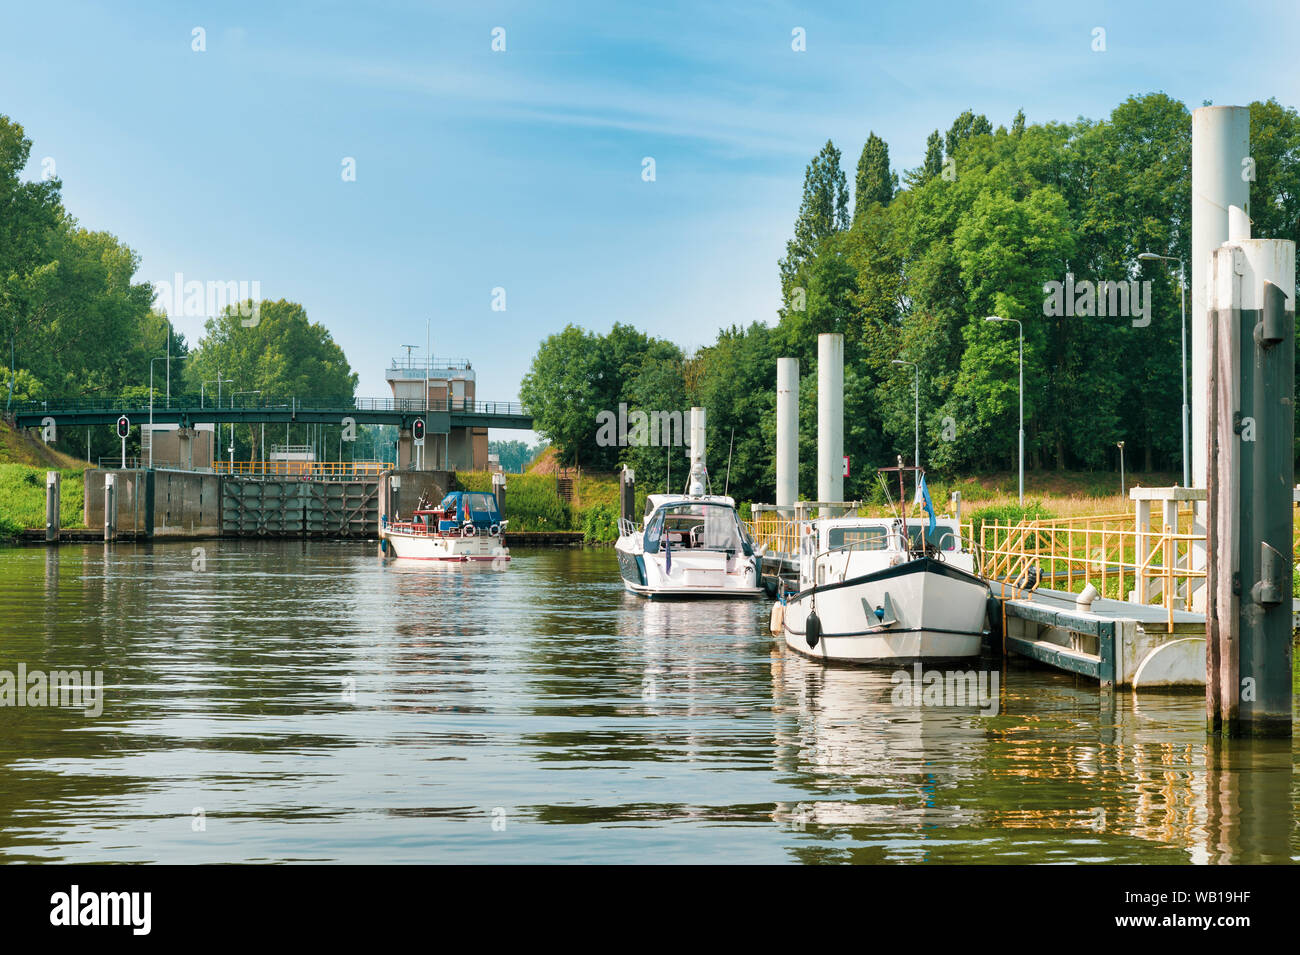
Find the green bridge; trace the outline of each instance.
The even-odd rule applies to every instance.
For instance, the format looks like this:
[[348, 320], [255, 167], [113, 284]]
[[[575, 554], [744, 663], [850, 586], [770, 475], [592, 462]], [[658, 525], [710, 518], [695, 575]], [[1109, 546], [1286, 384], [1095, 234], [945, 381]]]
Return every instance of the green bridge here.
[[10, 409], [19, 428], [42, 427], [52, 418], [56, 428], [115, 424], [120, 416], [127, 415], [133, 428], [151, 422], [189, 427], [199, 423], [303, 423], [341, 425], [349, 418], [354, 424], [385, 424], [408, 430], [417, 418], [423, 418], [428, 433], [445, 433], [454, 427], [530, 430], [534, 419], [518, 403], [458, 400], [425, 402], [418, 399], [266, 399], [242, 396], [217, 402], [213, 397], [173, 396], [169, 402], [156, 400], [151, 408], [147, 398], [89, 399], [53, 399], [46, 401], [17, 403]]

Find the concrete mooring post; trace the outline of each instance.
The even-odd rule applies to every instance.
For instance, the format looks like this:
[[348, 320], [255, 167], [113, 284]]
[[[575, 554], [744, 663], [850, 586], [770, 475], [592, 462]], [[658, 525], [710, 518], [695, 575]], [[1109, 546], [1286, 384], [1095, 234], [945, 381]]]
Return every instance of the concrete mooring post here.
[[1235, 208], [1233, 236], [1212, 254], [1209, 281], [1208, 481], [1206, 663], [1207, 727], [1213, 733], [1229, 736], [1290, 736], [1292, 732], [1292, 537], [1295, 346], [1295, 243], [1287, 240], [1250, 239], [1244, 212]]
[[46, 517], [45, 538], [46, 542], [57, 542], [59, 538], [60, 526], [60, 509], [61, 475], [56, 471], [47, 471]]
[[389, 510], [392, 512], [387, 516], [390, 522], [396, 521], [400, 519], [400, 504], [399, 500], [401, 485], [401, 476], [397, 474], [390, 474], [388, 479], [389, 485]]
[[501, 473], [493, 473], [492, 478], [492, 485], [499, 513], [504, 518], [506, 514], [506, 492], [507, 480], [505, 474]]
[[105, 475], [104, 496], [104, 542], [110, 542], [115, 540], [116, 532], [116, 475], [110, 473]]

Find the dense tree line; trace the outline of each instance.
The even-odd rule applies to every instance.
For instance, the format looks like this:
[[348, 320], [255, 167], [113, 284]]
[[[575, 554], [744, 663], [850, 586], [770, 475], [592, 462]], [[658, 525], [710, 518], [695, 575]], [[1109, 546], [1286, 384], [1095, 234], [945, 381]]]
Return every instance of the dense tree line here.
[[[219, 377], [226, 400], [251, 401], [293, 397], [331, 402], [351, 400], [358, 381], [341, 349], [324, 326], [310, 321], [304, 308], [298, 304], [283, 300], [259, 302], [256, 320], [242, 314], [251, 311], [251, 303], [229, 305], [219, 316], [206, 320], [205, 333], [185, 364], [184, 379], [189, 394], [199, 394], [210, 404], [218, 390], [215, 383]], [[312, 441], [324, 459], [335, 460], [359, 449], [342, 447], [339, 443], [341, 426], [318, 426], [309, 433], [300, 428], [289, 436], [290, 443]], [[267, 450], [261, 446], [262, 426], [250, 424], [235, 430], [236, 459], [263, 459]], [[285, 434], [281, 431], [267, 434], [266, 445], [285, 442]]]
[[[150, 361], [171, 355], [172, 394], [215, 394], [220, 377], [224, 393], [260, 391], [265, 397], [350, 398], [358, 381], [344, 354], [323, 326], [310, 322], [302, 305], [284, 301], [257, 303], [257, 320], [247, 319], [255, 303], [231, 304], [206, 323], [204, 338], [192, 349], [154, 306], [154, 286], [136, 278], [140, 257], [111, 234], [82, 229], [61, 204], [61, 181], [47, 169], [39, 182], [22, 180], [33, 147], [20, 125], [0, 114], [0, 341], [5, 365], [5, 407], [28, 400], [125, 397], [149, 399]], [[289, 438], [295, 442], [314, 440], [323, 450], [336, 448], [338, 428], [308, 432], [299, 426]], [[261, 429], [248, 426], [235, 435], [237, 457], [258, 456]], [[109, 428], [89, 429], [94, 442], [89, 456], [117, 451], [118, 441]], [[85, 433], [59, 435], [71, 453], [86, 454]], [[163, 395], [163, 362], [155, 362], [155, 397]]]
[[[731, 450], [731, 485], [745, 498], [770, 501], [774, 488], [775, 358], [785, 355], [801, 361], [801, 490], [815, 489], [816, 342], [819, 332], [841, 332], [846, 338], [845, 450], [855, 462], [845, 495], [869, 495], [874, 467], [913, 453], [913, 370], [895, 359], [920, 365], [921, 463], [949, 476], [1013, 468], [1017, 451], [1017, 325], [983, 321], [987, 315], [1019, 320], [1024, 328], [1027, 467], [1090, 470], [1115, 467], [1116, 442], [1125, 441], [1131, 467], [1177, 471], [1181, 466], [1178, 268], [1137, 258], [1143, 251], [1181, 258], [1190, 265], [1190, 110], [1162, 93], [1128, 98], [1102, 120], [1029, 124], [1022, 112], [996, 130], [987, 117], [967, 111], [928, 137], [922, 165], [898, 175], [891, 169], [887, 144], [870, 132], [856, 167], [852, 200], [839, 149], [829, 141], [808, 165], [792, 237], [778, 266], [782, 303], [776, 322], [723, 330], [715, 343], [693, 354], [620, 325], [605, 337], [571, 326], [543, 342], [521, 394], [543, 432], [568, 458], [597, 468], [628, 462], [653, 483], [662, 483], [668, 460], [663, 448], [598, 446], [596, 416], [604, 408], [672, 409], [700, 404], [708, 408], [710, 470], [718, 477]], [[1254, 236], [1300, 240], [1300, 115], [1272, 100], [1250, 104], [1253, 169], [1250, 205]], [[1149, 314], [1087, 316], [1046, 313], [1047, 288], [1066, 282], [1150, 282]], [[684, 478], [684, 454], [671, 460]]]
[[[84, 230], [61, 204], [61, 180], [50, 174], [32, 183], [21, 178], [32, 148], [20, 125], [0, 114], [0, 345], [5, 369], [4, 404], [58, 397], [115, 396], [148, 380], [149, 357], [166, 354], [169, 328], [164, 317], [151, 312], [152, 286], [135, 280], [139, 257], [109, 233]], [[117, 444], [105, 428], [96, 445], [101, 451]], [[184, 338], [172, 335], [172, 356], [185, 355]], [[84, 435], [78, 435], [75, 451], [85, 453]]]

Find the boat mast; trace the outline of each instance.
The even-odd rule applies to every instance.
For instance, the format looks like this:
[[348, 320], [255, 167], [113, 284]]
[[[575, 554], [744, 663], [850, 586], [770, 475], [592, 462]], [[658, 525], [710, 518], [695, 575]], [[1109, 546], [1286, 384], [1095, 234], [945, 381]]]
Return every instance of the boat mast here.
[[686, 492], [689, 496], [696, 497], [705, 495], [707, 483], [707, 471], [705, 463], [706, 450], [705, 446], [706, 430], [706, 418], [705, 409], [701, 407], [691, 407], [691, 433], [690, 466]]

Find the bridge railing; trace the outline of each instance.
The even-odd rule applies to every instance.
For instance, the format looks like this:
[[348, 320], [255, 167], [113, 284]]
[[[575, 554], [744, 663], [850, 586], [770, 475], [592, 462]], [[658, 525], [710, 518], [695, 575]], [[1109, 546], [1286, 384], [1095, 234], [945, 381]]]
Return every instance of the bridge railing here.
[[[155, 392], [153, 406], [155, 411], [167, 408], [241, 410], [332, 410], [384, 411], [418, 413], [441, 412], [460, 412], [493, 415], [521, 416], [528, 414], [519, 402], [484, 401], [450, 398], [438, 400], [354, 397], [350, 398], [290, 397], [274, 398], [240, 395], [221, 398], [219, 404], [216, 395], [173, 395], [169, 401]], [[111, 398], [87, 397], [18, 402], [11, 406], [11, 413], [22, 415], [114, 411], [141, 413], [148, 410], [150, 403], [147, 395]]]
[[307, 480], [338, 480], [364, 477], [376, 478], [384, 471], [394, 468], [393, 462], [321, 462], [276, 460], [236, 461], [221, 460], [214, 463], [215, 473], [251, 477], [292, 477]]

